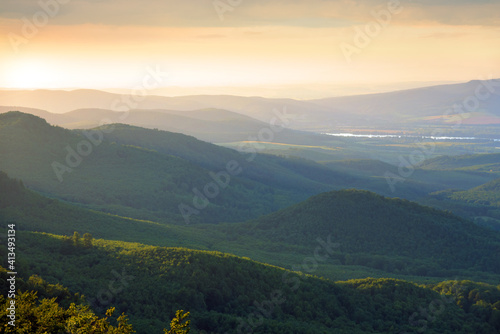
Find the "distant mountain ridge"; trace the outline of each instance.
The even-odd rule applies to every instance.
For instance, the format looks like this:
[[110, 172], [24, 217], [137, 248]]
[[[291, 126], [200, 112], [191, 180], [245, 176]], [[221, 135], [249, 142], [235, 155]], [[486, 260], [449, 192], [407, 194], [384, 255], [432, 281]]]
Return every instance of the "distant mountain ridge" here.
[[[124, 112], [105, 109], [88, 108], [75, 110], [62, 114], [51, 113], [45, 110], [22, 107], [8, 107], [2, 106], [0, 110], [0, 114], [11, 111], [19, 111], [32, 114], [45, 119], [51, 124], [70, 129], [87, 129], [97, 127], [103, 124], [116, 123], [121, 123], [148, 128], [181, 133], [193, 136], [201, 140], [212, 142], [235, 142], [251, 140], [260, 140], [259, 137], [272, 141], [302, 144], [313, 143], [320, 135], [293, 130], [285, 128], [281, 120], [271, 124], [263, 122], [241, 114], [221, 109], [210, 108], [193, 110], [135, 109]], [[272, 127], [275, 127], [271, 135], [267, 134]], [[267, 131], [265, 136], [261, 135], [262, 131]]]
[[[353, 121], [357, 118], [377, 124], [384, 122], [399, 124], [412, 123], [427, 124], [454, 125], [459, 124], [487, 124], [500, 125], [500, 79], [494, 79], [487, 82], [475, 80], [460, 84], [452, 84], [435, 86], [384, 93], [313, 100], [309, 101], [323, 107], [336, 110], [335, 114], [341, 117], [347, 117], [341, 115], [349, 115]], [[460, 115], [460, 120], [455, 115]]]
[[275, 112], [286, 109], [288, 114], [293, 116], [294, 120], [290, 127], [295, 129], [324, 131], [330, 128], [342, 126], [390, 126], [414, 124], [427, 125], [432, 124], [445, 126], [455, 125], [459, 114], [461, 124], [478, 125], [500, 125], [500, 79], [494, 79], [486, 82], [475, 80], [464, 83], [434, 86], [384, 93], [331, 98], [302, 101], [291, 99], [276, 99], [219, 95], [182, 96], [178, 97], [148, 96], [137, 103], [129, 96], [91, 90], [55, 91], [42, 90], [26, 91], [0, 91], [0, 105], [38, 108], [57, 113], [62, 113], [84, 108], [111, 110], [122, 109], [155, 109], [185, 111], [210, 108], [223, 109], [253, 118], [267, 123], [275, 116]]

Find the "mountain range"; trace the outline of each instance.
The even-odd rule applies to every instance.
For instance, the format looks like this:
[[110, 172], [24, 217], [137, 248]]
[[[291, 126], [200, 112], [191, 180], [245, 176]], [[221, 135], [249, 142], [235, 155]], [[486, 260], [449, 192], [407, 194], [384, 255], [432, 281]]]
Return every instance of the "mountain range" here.
[[[22, 110], [21, 107], [35, 108], [63, 115], [58, 117], [51, 115], [50, 124], [84, 127], [104, 119], [109, 110], [118, 111], [142, 110], [159, 111], [172, 115], [183, 116], [196, 119], [203, 119], [202, 113], [211, 114], [210, 120], [219, 119], [243, 122], [252, 122], [248, 117], [268, 124], [278, 113], [288, 115], [290, 123], [287, 127], [299, 130], [329, 131], [335, 128], [353, 127], [398, 128], [409, 129], [416, 126], [430, 126], [483, 125], [498, 126], [500, 122], [500, 97], [499, 78], [484, 81], [474, 80], [466, 83], [435, 86], [385, 93], [349, 96], [304, 101], [289, 99], [277, 99], [215, 95], [184, 96], [178, 97], [150, 96], [122, 95], [93, 90], [53, 91], [48, 90], [20, 91], [4, 90], [0, 92], [0, 105], [11, 110]], [[143, 121], [140, 116], [127, 121], [131, 124], [142, 126], [152, 126], [147, 120], [151, 115], [146, 114]], [[71, 111], [88, 108], [103, 110], [103, 116], [87, 111], [66, 115]], [[186, 120], [171, 118], [169, 122], [187, 125]], [[41, 111], [40, 117], [48, 116], [45, 111]], [[177, 126], [172, 124], [170, 129], [164, 130], [172, 130]], [[158, 124], [165, 124], [162, 120]]]

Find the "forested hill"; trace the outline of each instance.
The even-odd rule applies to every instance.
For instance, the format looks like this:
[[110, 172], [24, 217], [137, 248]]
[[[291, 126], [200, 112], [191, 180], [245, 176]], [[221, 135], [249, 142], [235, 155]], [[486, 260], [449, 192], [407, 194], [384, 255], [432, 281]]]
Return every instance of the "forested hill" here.
[[[84, 294], [87, 301], [98, 314], [113, 306], [130, 316], [130, 322], [139, 334], [160, 333], [178, 308], [191, 311], [193, 333], [225, 333], [244, 332], [276, 334], [332, 333], [339, 334], [400, 333], [418, 331], [425, 327], [427, 333], [494, 334], [500, 324], [497, 314], [500, 296], [496, 286], [466, 282], [446, 282], [436, 285], [424, 286], [393, 279], [367, 279], [336, 283], [300, 274], [226, 254], [175, 248], [152, 247], [134, 243], [114, 242], [95, 239], [90, 246], [84, 246], [77, 239], [37, 233], [19, 233], [19, 239], [23, 241], [18, 255], [23, 258], [22, 273], [37, 273], [50, 284], [61, 283], [72, 293], [77, 292]], [[38, 314], [41, 323], [46, 320], [53, 308], [40, 308]], [[35, 317], [22, 319], [24, 322], [33, 321]], [[422, 315], [418, 311], [423, 309], [428, 311]], [[2, 313], [0, 324], [6, 320]], [[65, 319], [57, 318], [51, 324]]]
[[238, 232], [258, 237], [271, 242], [284, 242], [294, 244], [313, 245], [318, 237], [331, 236], [332, 240], [340, 245], [339, 250], [349, 258], [343, 261], [349, 262], [353, 256], [359, 258], [380, 255], [393, 258], [383, 266], [405, 267], [404, 263], [417, 264], [419, 259], [432, 261], [434, 275], [440, 275], [450, 269], [469, 269], [475, 271], [484, 271], [500, 273], [500, 263], [498, 256], [500, 249], [500, 234], [475, 225], [471, 222], [446, 212], [419, 205], [406, 200], [386, 198], [370, 192], [354, 190], [344, 190], [320, 194], [291, 207], [247, 223]]
[[[23, 328], [31, 334], [43, 334], [55, 328], [59, 330], [75, 325], [75, 319], [85, 326], [110, 326], [103, 312], [113, 306], [130, 316], [130, 322], [139, 334], [161, 333], [178, 308], [191, 312], [193, 334], [243, 331], [255, 333], [311, 333], [360, 334], [417, 332], [425, 329], [426, 333], [496, 334], [500, 327], [500, 293], [497, 286], [479, 283], [451, 281], [424, 286], [400, 280], [370, 278], [345, 282], [334, 282], [228, 254], [171, 247], [167, 248], [120, 241], [81, 239], [76, 232], [72, 237], [29, 232], [25, 230], [69, 232], [74, 228], [86, 235], [90, 231], [121, 238], [149, 240], [156, 243], [197, 237], [200, 243], [220, 235], [228, 247], [229, 232], [238, 232], [248, 246], [257, 247], [264, 244], [296, 263], [306, 259], [317, 246], [317, 238], [330, 239], [340, 245], [330, 255], [348, 265], [358, 264], [416, 274], [449, 275], [474, 269], [474, 275], [498, 273], [498, 236], [455, 216], [398, 199], [389, 199], [364, 191], [343, 191], [324, 193], [287, 209], [251, 222], [189, 227], [125, 219], [94, 212], [39, 195], [25, 188], [22, 181], [12, 179], [0, 172], [0, 224], [5, 227], [10, 218], [15, 218], [18, 230], [17, 258], [20, 277], [30, 283], [19, 288], [40, 291], [39, 300], [18, 290]], [[25, 130], [26, 136], [48, 126], [42, 122], [33, 124], [14, 117], [9, 123]], [[66, 305], [75, 293], [83, 294], [94, 311]], [[1, 296], [0, 327], [6, 323], [7, 298]], [[309, 255], [287, 253], [293, 246], [308, 246]], [[76, 133], [56, 128], [62, 138]], [[6, 260], [6, 248], [0, 248], [0, 259]], [[0, 288], [5, 295], [5, 280], [0, 280]], [[33, 274], [39, 274], [46, 282], [37, 277], [29, 278]], [[236, 237], [231, 245], [241, 245]], [[46, 138], [57, 143], [57, 136]], [[0, 269], [0, 277], [5, 278], [5, 272]], [[125, 329], [113, 333], [130, 333]], [[114, 317], [110, 322], [118, 327]]]
[[462, 191], [452, 192], [449, 197], [449, 199], [460, 202], [474, 205], [479, 206], [488, 206], [500, 209], [500, 179], [496, 179], [480, 186], [471, 189], [466, 191]]
[[[181, 158], [206, 169], [216, 172], [226, 169], [227, 162], [237, 160], [242, 170], [239, 177], [262, 183], [280, 189], [300, 190], [309, 193], [328, 188], [325, 184], [338, 187], [347, 185], [354, 178], [346, 172], [337, 172], [320, 164], [309, 160], [297, 158], [286, 158], [264, 154], [258, 154], [258, 149], [250, 146], [240, 146], [243, 153], [196, 139], [196, 138], [182, 134], [164, 131], [156, 131], [140, 127], [121, 124], [100, 127], [96, 130], [106, 131], [106, 140], [126, 145], [131, 145], [155, 151], [162, 154], [172, 155]], [[113, 132], [107, 131], [109, 127], [113, 128]]]
[[454, 190], [453, 189], [432, 193], [427, 197], [427, 201], [432, 205], [451, 210], [457, 213], [474, 220], [478, 224], [486, 226], [496, 231], [500, 231], [500, 179], [496, 179], [481, 185], [464, 191]]
[[457, 170], [455, 169], [481, 171], [488, 172], [493, 171], [500, 172], [500, 153], [493, 153], [489, 154], [471, 154], [455, 156], [441, 156], [429, 159], [423, 162], [420, 167], [425, 169], [446, 170]]
[[495, 193], [500, 194], [500, 179], [496, 179], [498, 180], [494, 180], [476, 188], [472, 189], [474, 191], [497, 192]]
[[0, 171], [0, 222], [15, 222], [17, 230], [53, 233], [61, 235], [70, 235], [77, 231], [83, 233], [91, 233], [94, 237], [114, 240], [131, 241], [157, 245], [169, 245], [182, 246], [189, 242], [191, 247], [194, 240], [199, 243], [199, 239], [192, 231], [193, 229], [183, 230], [181, 226], [162, 224], [144, 220], [134, 220], [87, 209], [80, 206], [62, 202], [58, 200], [45, 197], [24, 187], [23, 182], [19, 180], [9, 178], [6, 174]]
[[[71, 131], [49, 125], [38, 117], [18, 112], [0, 114], [0, 170], [7, 172], [11, 177], [22, 179], [28, 187], [57, 198], [128, 217], [166, 222], [185, 223], [178, 205], [191, 206], [183, 212], [197, 212], [189, 216], [191, 222], [240, 221], [260, 216], [304, 199], [311, 195], [333, 188], [343, 181], [339, 174], [317, 164], [294, 159], [261, 156], [254, 153], [242, 155], [234, 151], [199, 141], [189, 136], [117, 125], [106, 131]], [[205, 154], [194, 158], [202, 150]], [[193, 202], [197, 196], [198, 208]]]

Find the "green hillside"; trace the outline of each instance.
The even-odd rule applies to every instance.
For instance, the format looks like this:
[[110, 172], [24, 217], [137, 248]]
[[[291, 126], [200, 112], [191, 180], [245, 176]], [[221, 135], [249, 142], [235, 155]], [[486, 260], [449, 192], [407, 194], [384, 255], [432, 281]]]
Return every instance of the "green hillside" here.
[[465, 170], [499, 174], [500, 172], [500, 153], [495, 154], [473, 154], [453, 156], [442, 156], [426, 160], [420, 167], [427, 169], [444, 170]]
[[[27, 285], [19, 284], [23, 291], [39, 291], [39, 301], [19, 291], [24, 326], [37, 323], [30, 333], [44, 333], [42, 328], [61, 328], [81, 318], [94, 320], [77, 322], [86, 329], [96, 325], [121, 327], [115, 317], [124, 312], [138, 333], [161, 333], [178, 308], [191, 311], [193, 333], [228, 333], [240, 330], [256, 333], [401, 333], [424, 330], [429, 333], [496, 333], [500, 327], [500, 291], [498, 287], [482, 283], [451, 281], [422, 286], [402, 280], [370, 278], [337, 283], [307, 275], [321, 275], [335, 268], [371, 268], [374, 274], [382, 268], [388, 272], [424, 274], [480, 276], [483, 269], [498, 277], [497, 269], [498, 239], [484, 230], [451, 215], [404, 201], [386, 198], [363, 191], [344, 191], [322, 194], [300, 204], [250, 223], [225, 225], [179, 226], [115, 217], [43, 197], [25, 188], [22, 182], [0, 173], [0, 221], [3, 228], [9, 222], [16, 221], [18, 245], [17, 267]], [[179, 245], [183, 243], [190, 247], [225, 247], [252, 257], [267, 253], [249, 252], [252, 248], [272, 251], [277, 257], [268, 260], [289, 259], [278, 267], [223, 253], [159, 247], [119, 240], [133, 240], [145, 243]], [[325, 248], [330, 258], [315, 268], [313, 263], [305, 261], [315, 254], [318, 236], [329, 243], [330, 235], [338, 242], [333, 251]], [[81, 239], [31, 232], [29, 230], [50, 231], [71, 235], [73, 230], [115, 240], [92, 240], [89, 248]], [[419, 223], [406, 233], [385, 233], [397, 222], [406, 227]], [[471, 261], [483, 256], [472, 273], [467, 271], [471, 262], [462, 257], [468, 251]], [[91, 309], [69, 307], [70, 301], [87, 302]], [[103, 312], [116, 306], [115, 316], [108, 319]], [[57, 315], [48, 327], [41, 327], [51, 315]], [[6, 249], [1, 247], [0, 257], [5, 267]], [[5, 313], [0, 313], [0, 326], [6, 323]], [[122, 329], [114, 333], [128, 333], [122, 317]], [[375, 219], [382, 212], [393, 219]], [[401, 247], [409, 247], [411, 258], [403, 253]], [[408, 243], [409, 234], [421, 243]], [[352, 224], [347, 223], [342, 214], [350, 215]], [[445, 260], [436, 253], [448, 257], [449, 264], [440, 264]], [[456, 238], [456, 245], [450, 245], [448, 238]], [[284, 270], [282, 265], [304, 273]], [[328, 224], [332, 217], [341, 224]], [[443, 267], [442, 272], [435, 272], [438, 265]], [[83, 301], [79, 299], [76, 293], [85, 295]], [[0, 305], [8, 302], [2, 295]], [[36, 277], [28, 278], [35, 273], [47, 281]], [[422, 309], [432, 313], [419, 313]]]
[[[476, 298], [469, 301], [459, 282], [442, 283], [438, 288], [444, 295], [440, 297], [433, 286], [426, 287], [391, 279], [371, 279], [351, 281], [337, 284], [221, 253], [196, 251], [179, 248], [166, 248], [146, 246], [141, 244], [95, 240], [90, 248], [79, 246], [74, 239], [35, 233], [19, 233], [19, 256], [24, 260], [23, 272], [38, 274], [50, 284], [58, 281], [71, 292], [77, 291], [83, 293], [93, 309], [99, 314], [112, 305], [130, 317], [130, 322], [138, 333], [159, 333], [177, 309], [190, 310], [194, 333], [223, 333], [243, 330], [255, 333], [380, 333], [418, 330], [425, 322], [428, 333], [495, 333], [498, 319], [494, 317], [499, 294], [494, 286], [483, 285]], [[432, 310], [432, 317], [427, 318], [417, 312], [422, 308]], [[463, 306], [456, 302], [464, 295]], [[477, 288], [473, 283], [467, 289]]]
[[433, 169], [423, 168], [420, 165], [415, 168], [409, 177], [403, 178], [404, 182], [396, 182], [392, 188], [386, 178], [388, 174], [390, 178], [401, 177], [398, 165], [392, 165], [378, 160], [362, 159], [357, 159], [353, 160], [343, 160], [324, 163], [325, 165], [339, 173], [349, 173], [353, 180], [350, 184], [350, 188], [363, 189], [373, 191], [379, 194], [395, 197], [399, 197], [412, 200], [418, 200], [430, 193], [441, 190], [453, 188], [466, 190], [492, 180], [496, 177], [494, 174], [481, 173], [474, 170], [444, 170], [440, 168]]
[[463, 216], [474, 220], [477, 224], [485, 226], [495, 230], [500, 231], [500, 179], [496, 179], [477, 187], [465, 191], [455, 190], [449, 190], [432, 193], [424, 200], [431, 205], [451, 210]]
[[9, 178], [5, 173], [0, 172], [0, 222], [15, 222], [19, 230], [51, 233], [65, 235], [69, 235], [78, 230], [81, 234], [90, 233], [95, 237], [112, 240], [133, 241], [154, 245], [165, 246], [187, 246], [193, 248], [205, 248], [213, 238], [212, 234], [192, 228], [171, 224], [162, 224], [155, 222], [121, 217], [87, 209], [83, 207], [44, 197], [24, 187], [21, 181]]
[[313, 246], [318, 237], [331, 236], [332, 241], [339, 244], [339, 253], [335, 255], [342, 264], [359, 264], [394, 272], [410, 272], [418, 275], [439, 276], [453, 275], [458, 270], [464, 270], [473, 273], [483, 272], [500, 273], [500, 262], [497, 255], [500, 250], [500, 235], [477, 226], [470, 222], [451, 214], [404, 200], [387, 198], [366, 191], [345, 190], [320, 194], [291, 207], [247, 223], [242, 226], [234, 226], [235, 234], [249, 235], [269, 243], [280, 242], [297, 245], [299, 244]]
[[493, 192], [500, 196], [500, 179], [497, 179], [486, 184], [473, 189], [472, 190], [472, 191], [476, 191]]
[[[322, 194], [290, 208], [253, 222], [212, 225], [174, 225], [120, 217], [94, 211], [43, 197], [23, 187], [21, 182], [10, 179], [0, 172], [0, 220], [16, 222], [21, 230], [44, 232], [69, 235], [76, 231], [82, 234], [91, 233], [93, 237], [143, 243], [148, 245], [185, 247], [228, 252], [288, 268], [300, 268], [300, 264], [318, 245], [317, 238], [339, 245], [330, 250], [329, 259], [318, 263], [316, 274], [328, 278], [338, 280], [371, 276], [401, 278], [419, 282], [440, 280], [444, 277], [458, 277], [493, 282], [498, 278], [496, 266], [498, 262], [491, 254], [498, 250], [498, 238], [490, 233], [454, 216], [406, 201], [387, 199], [372, 193], [356, 191], [344, 191]], [[374, 220], [374, 212], [394, 218]], [[312, 209], [302, 212], [307, 206]]]
[[[448, 189], [452, 186], [465, 190], [491, 180], [495, 176], [471, 171], [441, 171], [416, 169], [414, 174], [396, 187], [394, 192], [388, 184], [385, 175], [387, 171], [398, 175], [398, 167], [373, 160], [353, 160], [334, 162], [324, 165], [300, 158], [286, 158], [262, 154], [257, 154], [258, 150], [241, 153], [204, 142], [181, 134], [116, 124], [89, 131], [82, 130], [70, 131], [50, 126], [37, 117], [19, 113], [0, 114], [0, 153], [5, 158], [0, 163], [0, 168], [14, 177], [23, 179], [28, 187], [62, 199], [87, 205], [100, 210], [141, 219], [183, 222], [178, 206], [182, 204], [191, 207], [185, 211], [193, 222], [241, 221], [274, 211], [324, 191], [351, 187], [373, 191], [389, 196], [396, 196], [413, 200], [417, 200], [432, 192]], [[212, 176], [227, 173], [228, 163], [235, 161], [238, 174], [232, 178], [227, 190], [208, 188], [208, 194], [216, 194], [208, 207], [202, 210], [196, 209], [193, 204], [196, 195], [192, 189], [197, 188], [206, 198], [204, 188], [215, 182]], [[90, 146], [91, 153], [78, 160], [74, 155], [79, 146], [81, 150], [89, 149], [81, 142], [100, 141], [102, 134], [103, 143]], [[67, 156], [78, 167], [65, 170]], [[60, 183], [54, 170], [53, 162], [64, 182]], [[203, 205], [207, 202], [199, 199], [198, 204]]]
[[[305, 166], [278, 158], [260, 159], [247, 167], [248, 171], [256, 166], [260, 173], [257, 181], [239, 176], [243, 171], [245, 156], [238, 156], [239, 160], [223, 161], [223, 168], [208, 169], [180, 157], [146, 148], [107, 140], [101, 132], [77, 132], [51, 126], [41, 119], [34, 116], [15, 112], [0, 115], [0, 170], [7, 172], [10, 176], [23, 179], [27, 186], [38, 191], [67, 201], [79, 203], [95, 209], [135, 218], [184, 223], [178, 205], [190, 206], [182, 212], [189, 216], [189, 222], [240, 221], [273, 211], [333, 187], [320, 182], [335, 174], [318, 165], [309, 168], [317, 171], [308, 179], [297, 170]], [[178, 135], [179, 147], [192, 144], [194, 138]], [[194, 140], [194, 146], [201, 145], [196, 150], [204, 150], [207, 144]], [[162, 139], [168, 139], [172, 135], [161, 132]], [[217, 151], [218, 147], [211, 145], [207, 152]], [[265, 184], [268, 180], [274, 186]], [[336, 181], [332, 176], [332, 183]]]
[[[239, 177], [255, 181], [281, 189], [291, 189], [313, 193], [326, 188], [319, 185], [343, 186], [353, 179], [346, 173], [339, 173], [331, 170], [319, 164], [308, 160], [295, 158], [286, 158], [260, 154], [256, 151], [243, 153], [198, 140], [196, 138], [177, 133], [162, 131], [153, 131], [148, 129], [120, 124], [121, 125], [113, 125], [113, 131], [105, 136], [107, 140], [126, 145], [131, 145], [148, 149], [164, 154], [180, 157], [206, 169], [216, 172], [226, 169], [227, 161], [238, 161], [242, 171]], [[108, 127], [102, 127], [101, 130], [106, 131]]]
[[466, 191], [460, 192], [455, 192], [449, 197], [453, 200], [460, 201], [468, 203], [475, 205], [479, 205], [492, 206], [500, 209], [500, 178]]

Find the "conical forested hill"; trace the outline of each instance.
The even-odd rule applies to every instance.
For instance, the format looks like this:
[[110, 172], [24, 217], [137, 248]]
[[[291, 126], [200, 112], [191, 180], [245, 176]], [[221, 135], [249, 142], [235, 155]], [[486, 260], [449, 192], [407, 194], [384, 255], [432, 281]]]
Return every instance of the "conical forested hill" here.
[[405, 268], [409, 265], [415, 270], [422, 264], [422, 271], [428, 271], [427, 265], [433, 267], [434, 275], [444, 275], [446, 270], [463, 269], [500, 273], [500, 261], [498, 257], [500, 250], [500, 237], [498, 233], [475, 225], [471, 222], [446, 212], [427, 207], [405, 200], [384, 197], [371, 192], [354, 190], [343, 190], [320, 194], [288, 208], [247, 223], [238, 231], [269, 241], [306, 245], [313, 245], [319, 237], [330, 236], [333, 241], [339, 244], [339, 255], [344, 263], [357, 263], [390, 269]]

